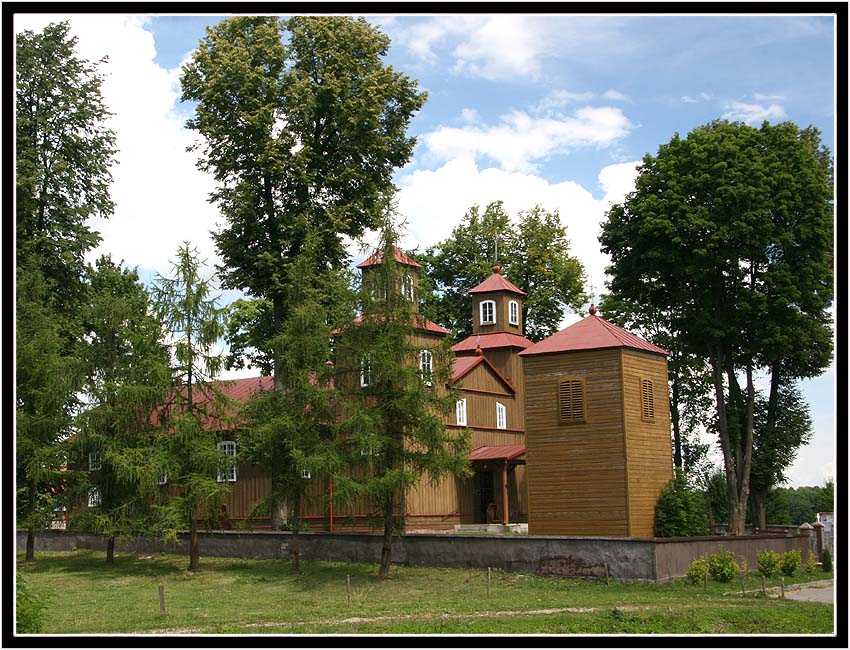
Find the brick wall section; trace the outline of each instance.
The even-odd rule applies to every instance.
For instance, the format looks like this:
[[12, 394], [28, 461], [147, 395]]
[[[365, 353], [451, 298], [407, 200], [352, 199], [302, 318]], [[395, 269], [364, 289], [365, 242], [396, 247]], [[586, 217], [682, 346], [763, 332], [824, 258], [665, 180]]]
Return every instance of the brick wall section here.
[[[755, 551], [765, 548], [781, 552], [796, 548], [807, 549], [808, 537], [804, 535], [778, 537], [766, 536], [654, 539], [587, 537], [455, 535], [412, 534], [394, 540], [393, 559], [396, 564], [425, 566], [493, 569], [569, 577], [604, 577], [606, 569], [613, 579], [651, 581], [686, 575], [688, 563], [694, 558], [723, 549], [746, 557], [751, 570], [756, 571]], [[201, 556], [236, 557], [250, 559], [287, 559], [291, 533], [267, 531], [213, 531], [199, 533]], [[301, 559], [376, 563], [380, 561], [381, 534], [353, 534], [301, 533]], [[105, 549], [104, 539], [98, 536], [64, 531], [43, 531], [36, 535], [36, 550]], [[165, 553], [188, 553], [186, 536], [176, 544], [141, 538], [116, 542], [116, 552]], [[24, 550], [26, 543], [26, 531], [17, 531], [17, 549]]]

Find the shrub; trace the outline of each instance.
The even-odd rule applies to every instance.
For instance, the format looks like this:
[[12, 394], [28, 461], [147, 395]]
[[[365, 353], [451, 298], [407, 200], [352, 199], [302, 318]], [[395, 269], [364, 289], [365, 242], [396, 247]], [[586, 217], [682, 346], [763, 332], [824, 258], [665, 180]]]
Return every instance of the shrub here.
[[686, 575], [686, 581], [690, 584], [694, 585], [698, 584], [704, 580], [704, 576], [708, 573], [708, 565], [705, 559], [699, 558], [692, 561], [689, 565], [688, 571]]
[[799, 550], [791, 550], [781, 555], [780, 565], [780, 569], [783, 574], [787, 576], [792, 577], [801, 564], [801, 554]]
[[832, 563], [831, 555], [828, 548], [823, 550], [822, 567], [823, 572], [831, 572], [833, 568]]
[[809, 548], [807, 555], [806, 563], [804, 569], [806, 573], [812, 573], [816, 569], [817, 565], [817, 561], [813, 551]]
[[688, 486], [683, 474], [677, 469], [676, 477], [665, 486], [658, 500], [655, 510], [655, 536], [660, 537], [674, 537], [703, 536], [709, 534], [707, 513], [705, 500], [702, 494], [694, 491]]
[[40, 632], [46, 607], [43, 599], [32, 592], [21, 573], [17, 573], [16, 578], [16, 632], [19, 634], [30, 634]]
[[729, 582], [736, 577], [739, 571], [739, 567], [734, 558], [734, 553], [730, 551], [725, 552], [721, 552], [707, 556], [707, 565], [708, 571], [712, 578], [719, 582], [725, 583]]
[[781, 558], [780, 554], [770, 550], [764, 549], [757, 552], [757, 564], [759, 572], [766, 577], [770, 577], [778, 572], [780, 566]]

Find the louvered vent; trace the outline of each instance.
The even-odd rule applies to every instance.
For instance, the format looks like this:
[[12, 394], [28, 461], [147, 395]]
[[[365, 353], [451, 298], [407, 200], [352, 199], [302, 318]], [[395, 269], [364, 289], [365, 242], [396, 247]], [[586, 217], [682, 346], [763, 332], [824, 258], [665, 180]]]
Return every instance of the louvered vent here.
[[559, 396], [560, 418], [562, 422], [583, 422], [585, 417], [584, 414], [584, 381], [581, 379], [569, 379], [559, 383]]
[[641, 379], [641, 386], [642, 418], [645, 421], [654, 421], [654, 400], [653, 385], [651, 380]]

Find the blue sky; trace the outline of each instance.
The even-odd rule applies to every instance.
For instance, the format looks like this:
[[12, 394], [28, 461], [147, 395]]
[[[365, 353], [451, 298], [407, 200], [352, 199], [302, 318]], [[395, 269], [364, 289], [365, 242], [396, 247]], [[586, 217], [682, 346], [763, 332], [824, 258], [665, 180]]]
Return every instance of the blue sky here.
[[[632, 189], [637, 161], [673, 137], [719, 117], [759, 124], [763, 119], [817, 126], [830, 150], [834, 151], [835, 89], [834, 17], [810, 15], [760, 16], [502, 15], [366, 16], [393, 40], [387, 62], [419, 81], [430, 97], [409, 128], [418, 141], [412, 161], [396, 173], [398, 208], [407, 220], [406, 247], [426, 247], [448, 236], [469, 206], [502, 199], [511, 215], [537, 204], [559, 211], [575, 254], [581, 259], [599, 295], [607, 262], [595, 240], [606, 209]], [[119, 150], [112, 191], [117, 211], [109, 220], [94, 223], [104, 240], [99, 250], [138, 268], [143, 278], [170, 271], [168, 262], [182, 240], [192, 241], [212, 265], [219, 261], [208, 232], [216, 227], [217, 211], [205, 200], [213, 181], [194, 167], [194, 156], [185, 149], [196, 137], [182, 126], [192, 107], [179, 102], [179, 67], [217, 16], [132, 16], [102, 13], [70, 17], [80, 55], [93, 61], [108, 54], [104, 97], [114, 114], [111, 123]], [[835, 475], [834, 365], [828, 373], [802, 385], [811, 407], [817, 435], [789, 472], [793, 485], [816, 485]], [[16, 14], [15, 29], [37, 29], [64, 16], [45, 14]], [[577, 314], [565, 314], [564, 325], [579, 319]], [[352, 242], [350, 250], [358, 259], [359, 247]]]

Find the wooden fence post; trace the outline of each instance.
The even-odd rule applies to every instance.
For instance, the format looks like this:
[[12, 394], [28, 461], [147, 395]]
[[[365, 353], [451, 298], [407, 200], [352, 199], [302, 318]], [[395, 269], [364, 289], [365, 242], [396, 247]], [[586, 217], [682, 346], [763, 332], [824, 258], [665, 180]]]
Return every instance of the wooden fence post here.
[[159, 584], [158, 590], [159, 598], [160, 612], [163, 613], [165, 612], [164, 591], [164, 586]]

